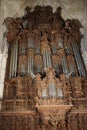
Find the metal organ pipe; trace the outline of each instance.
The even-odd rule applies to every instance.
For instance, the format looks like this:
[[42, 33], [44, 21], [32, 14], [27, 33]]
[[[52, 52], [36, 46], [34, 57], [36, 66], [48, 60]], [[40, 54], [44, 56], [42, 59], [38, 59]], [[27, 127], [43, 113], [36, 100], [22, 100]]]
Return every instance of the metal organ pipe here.
[[17, 64], [18, 52], [18, 40], [15, 45], [15, 75], [14, 75], [16, 78], [17, 68]]
[[72, 42], [72, 46], [75, 58], [77, 65], [78, 70], [79, 72], [80, 77], [81, 75], [80, 68], [78, 60], [77, 54], [74, 44]]
[[46, 56], [44, 51], [43, 56], [44, 68], [46, 68]]
[[28, 75], [32, 72], [33, 74], [33, 66], [34, 64], [33, 57], [29, 56], [28, 59]]
[[34, 51], [33, 53], [34, 49], [33, 51], [34, 48], [34, 40], [29, 38], [28, 41], [28, 46], [29, 50], [27, 51], [31, 52], [28, 56], [28, 75], [32, 72], [33, 73], [34, 58], [33, 56], [34, 54], [33, 55]]
[[30, 70], [32, 73], [32, 58], [30, 58]]
[[47, 66], [45, 67], [49, 68], [49, 64], [48, 57], [48, 53], [46, 49], [46, 56]]
[[79, 60], [81, 71], [81, 73], [83, 77], [86, 77], [86, 75], [82, 61], [80, 54], [76, 45], [77, 52], [78, 58], [79, 56]]
[[66, 74], [70, 73], [68, 72], [68, 68], [67, 63], [65, 57], [62, 57], [61, 61], [63, 69], [63, 72]]
[[14, 46], [12, 46], [12, 62], [11, 73], [11, 79], [13, 76], [13, 60], [14, 54], [13, 56], [14, 52]]
[[22, 47], [22, 54], [25, 54], [25, 46], [23, 42]]
[[58, 41], [58, 46], [61, 48], [63, 48], [63, 41], [60, 37]]
[[54, 83], [52, 81], [49, 85], [49, 97], [56, 97], [56, 88]]
[[73, 63], [70, 63], [69, 67], [70, 71], [72, 74], [76, 74]]
[[33, 50], [34, 46], [34, 42], [33, 39], [28, 39], [28, 48], [32, 48]]
[[14, 51], [12, 47], [12, 61], [11, 72], [11, 79], [13, 76], [13, 55]]
[[29, 76], [29, 57], [27, 61], [28, 62], [27, 65], [27, 73]]
[[50, 63], [50, 69], [52, 66], [51, 55], [49, 55]]
[[73, 42], [72, 45], [73, 50], [75, 57], [77, 65], [77, 66], [79, 73], [80, 76], [86, 77], [86, 75], [82, 61], [82, 60], [77, 47], [75, 42]]
[[31, 56], [29, 59], [29, 70], [30, 68], [29, 73], [30, 75], [31, 70]]
[[43, 56], [44, 68], [51, 68], [52, 66], [50, 54], [46, 49], [43, 54]]
[[33, 58], [31, 58], [31, 72], [33, 72]]
[[69, 73], [68, 70], [67, 62], [65, 58], [62, 60], [64, 60], [65, 70], [65, 74], [68, 74]]
[[57, 52], [57, 47], [53, 45], [52, 46], [52, 50], [53, 54], [56, 54]]
[[49, 67], [51, 68], [52, 67], [51, 56], [49, 53]]
[[25, 74], [25, 65], [23, 63], [23, 74]]
[[12, 76], [12, 64], [13, 52], [11, 48], [11, 52], [10, 63], [10, 67], [9, 74], [9, 78], [13, 77]]
[[16, 57], [16, 43], [14, 43], [14, 69], [13, 67], [14, 71], [14, 75], [13, 75], [15, 78], [15, 67], [16, 63], [15, 65], [16, 61], [15, 63]]
[[31, 70], [31, 56], [29, 60], [30, 72]]
[[48, 98], [48, 95], [46, 87], [42, 92], [42, 98]]
[[63, 63], [63, 58], [61, 58], [61, 62], [63, 69], [63, 73], [65, 73], [64, 62]]
[[15, 57], [15, 47], [13, 43], [13, 52], [12, 65], [12, 79], [14, 76], [14, 63], [15, 59], [14, 61]]
[[79, 67], [80, 76], [82, 76], [81, 68], [80, 63], [80, 57], [78, 55], [78, 51], [76, 46], [74, 42], [73, 45], [74, 43], [74, 47], [76, 52], [76, 56]]
[[30, 71], [33, 73], [33, 57], [29, 58], [31, 59], [31, 65], [30, 63], [31, 69]]
[[57, 74], [59, 74], [59, 68], [58, 64], [55, 64], [54, 68], [55, 68]]
[[15, 71], [16, 63], [15, 65], [16, 61], [16, 43], [14, 43], [14, 62], [13, 73], [13, 77], [15, 77]]
[[11, 64], [12, 68], [11, 66], [11, 70], [12, 74], [11, 72], [11, 77], [16, 77], [17, 67], [17, 61], [18, 49], [18, 42], [16, 42], [13, 46], [13, 48], [11, 60], [12, 63]]

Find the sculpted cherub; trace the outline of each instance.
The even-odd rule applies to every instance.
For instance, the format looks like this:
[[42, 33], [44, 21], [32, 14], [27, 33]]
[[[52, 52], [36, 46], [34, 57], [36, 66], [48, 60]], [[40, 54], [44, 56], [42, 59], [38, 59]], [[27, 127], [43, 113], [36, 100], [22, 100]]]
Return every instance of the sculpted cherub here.
[[41, 82], [41, 76], [38, 72], [38, 74], [36, 74], [36, 81]]
[[55, 77], [55, 72], [54, 68], [49, 68], [46, 70], [46, 74], [49, 79], [54, 79]]

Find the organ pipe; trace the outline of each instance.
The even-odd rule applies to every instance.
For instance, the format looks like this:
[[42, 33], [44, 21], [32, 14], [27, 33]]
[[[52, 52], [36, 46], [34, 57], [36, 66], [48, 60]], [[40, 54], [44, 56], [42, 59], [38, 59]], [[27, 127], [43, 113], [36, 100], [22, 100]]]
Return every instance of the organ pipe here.
[[69, 67], [70, 71], [72, 74], [76, 74], [73, 63], [70, 63]]
[[24, 53], [25, 55], [25, 47], [23, 42], [22, 47], [22, 51], [21, 49], [23, 55]]
[[48, 97], [47, 90], [48, 89], [44, 89], [42, 92], [42, 98], [47, 98]]
[[44, 50], [43, 56], [44, 68], [51, 68], [52, 66], [50, 54], [47, 50], [45, 52]]
[[80, 76], [86, 77], [86, 75], [82, 61], [81, 57], [78, 50], [75, 42], [73, 42], [72, 45], [73, 50], [75, 57], [75, 61], [76, 59], [77, 66], [79, 73]]
[[62, 89], [58, 88], [57, 89], [57, 97], [59, 98], [63, 98], [63, 94]]
[[14, 77], [14, 64], [15, 52], [15, 47], [13, 43], [13, 51], [12, 64], [12, 77]]
[[85, 77], [86, 77], [86, 72], [85, 74], [84, 66], [82, 62], [82, 60], [79, 52], [77, 48], [77, 47], [76, 45], [77, 53], [77, 54], [79, 58], [79, 62], [81, 70], [82, 76]]
[[51, 56], [49, 52], [48, 54], [49, 64], [49, 68], [53, 67], [52, 66], [51, 60]]
[[20, 71], [22, 77], [23, 76], [25, 75], [25, 64], [21, 64], [21, 73]]
[[28, 39], [28, 48], [30, 48], [34, 49], [34, 43], [33, 39]]
[[33, 74], [33, 58], [31, 58], [31, 71]]
[[29, 57], [28, 59], [28, 67], [26, 68], [28, 68], [27, 72], [28, 70], [28, 76], [29, 74], [29, 70], [30, 70], [29, 66], [30, 68], [29, 63]]
[[77, 56], [76, 50], [74, 44], [72, 42], [72, 46], [75, 58], [77, 66], [79, 73], [80, 77], [81, 75], [80, 68]]
[[62, 57], [61, 61], [63, 69], [63, 72], [66, 74], [70, 73], [68, 72], [68, 68], [67, 63], [65, 57]]
[[61, 48], [63, 48], [63, 41], [60, 37], [58, 41], [58, 46]]
[[9, 71], [10, 75], [10, 79], [12, 77], [16, 77], [17, 67], [17, 63], [18, 49], [18, 43], [17, 41], [14, 45], [13, 43], [13, 49], [12, 47], [11, 55], [10, 68], [10, 73]]
[[46, 67], [49, 68], [49, 64], [48, 57], [48, 52], [46, 50], [46, 60], [47, 64]]
[[17, 68], [17, 64], [18, 52], [18, 40], [15, 45], [15, 75], [14, 75], [16, 78]]
[[11, 48], [11, 52], [10, 63], [10, 67], [9, 74], [9, 78], [13, 77], [12, 76], [12, 64], [13, 52]]
[[82, 76], [82, 74], [80, 66], [80, 57], [78, 55], [78, 51], [76, 47], [75, 43], [73, 43], [76, 54], [77, 61], [78, 63], [80, 76]]
[[32, 72], [33, 74], [33, 68], [34, 62], [33, 61], [33, 57], [28, 57], [28, 75]]
[[14, 60], [13, 65], [14, 63], [13, 68], [13, 77], [15, 77], [15, 71], [16, 63], [15, 65], [16, 61], [16, 43], [14, 43], [14, 59], [13, 57]]
[[44, 65], [44, 70], [46, 67], [46, 56], [44, 51], [43, 55], [43, 59]]
[[49, 85], [49, 96], [52, 97], [56, 97], [56, 88], [54, 83], [52, 81]]
[[52, 50], [53, 54], [56, 54], [57, 52], [57, 47], [53, 45], [52, 46]]

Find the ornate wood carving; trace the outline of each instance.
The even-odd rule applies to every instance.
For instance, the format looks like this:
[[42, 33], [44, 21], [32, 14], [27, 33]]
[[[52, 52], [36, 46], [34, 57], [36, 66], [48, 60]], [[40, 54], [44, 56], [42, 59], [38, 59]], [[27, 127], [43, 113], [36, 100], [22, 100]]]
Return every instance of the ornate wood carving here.
[[9, 17], [4, 20], [4, 24], [5, 24], [8, 31], [6, 36], [9, 44], [8, 53], [9, 51], [6, 72], [6, 76], [4, 86], [4, 95], [2, 101], [2, 109], [0, 113], [0, 130], [36, 130], [34, 129], [41, 130], [87, 130], [87, 84], [86, 73], [84, 65], [82, 59], [80, 55], [80, 49], [79, 47], [82, 36], [80, 32], [81, 24], [77, 19], [69, 19], [65, 21], [64, 20], [61, 15], [62, 9], [60, 6], [54, 13], [51, 6], [36, 6], [32, 12], [31, 7], [26, 7], [24, 17], [12, 18]]

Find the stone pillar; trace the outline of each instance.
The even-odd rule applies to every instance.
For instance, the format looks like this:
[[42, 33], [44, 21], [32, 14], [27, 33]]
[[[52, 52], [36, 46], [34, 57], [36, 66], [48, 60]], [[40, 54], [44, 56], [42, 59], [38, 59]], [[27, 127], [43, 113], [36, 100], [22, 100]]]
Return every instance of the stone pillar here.
[[86, 4], [87, 6], [87, 1], [85, 0], [83, 0], [83, 7], [84, 5], [83, 10], [83, 17], [82, 22], [84, 26], [83, 27], [81, 30], [81, 32], [82, 32], [84, 36], [81, 42], [81, 50], [83, 59], [85, 64], [86, 69], [87, 71], [87, 8]]
[[83, 60], [87, 71], [87, 28], [84, 28], [81, 30], [84, 36], [82, 40], [81, 41], [81, 49]]
[[0, 97], [1, 99], [3, 95], [3, 91], [4, 81], [5, 71], [7, 58], [8, 55], [4, 53], [0, 53], [0, 64], [1, 62], [0, 67]]

